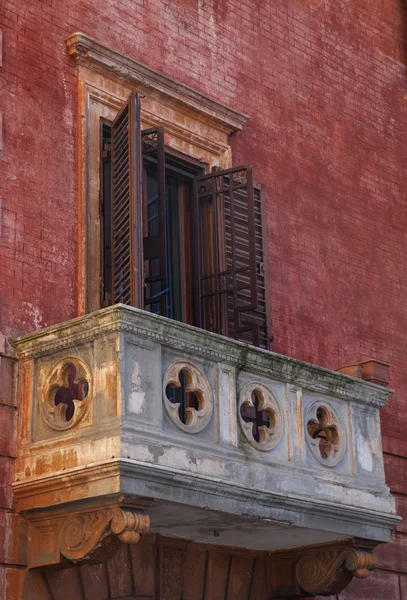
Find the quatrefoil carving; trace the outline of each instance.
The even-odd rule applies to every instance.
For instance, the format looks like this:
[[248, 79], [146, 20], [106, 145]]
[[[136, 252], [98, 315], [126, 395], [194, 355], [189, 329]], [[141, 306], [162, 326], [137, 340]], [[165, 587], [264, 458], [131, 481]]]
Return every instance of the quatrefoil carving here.
[[88, 412], [92, 394], [92, 379], [90, 370], [84, 362], [76, 358], [71, 357], [59, 361], [52, 369], [46, 381], [41, 398], [40, 407], [42, 416], [47, 425], [52, 429], [60, 431], [72, 428], [79, 423]]
[[197, 433], [203, 430], [209, 422], [213, 411], [213, 401], [211, 388], [205, 376], [200, 369], [192, 363], [183, 361], [174, 363], [168, 367], [165, 373], [163, 381], [163, 400], [166, 413], [176, 426], [186, 432], [191, 433]]
[[345, 428], [341, 419], [337, 412], [328, 403], [314, 402], [307, 411], [305, 420], [307, 432], [306, 437], [308, 446], [317, 460], [322, 464], [329, 467], [335, 466], [340, 462], [344, 455], [346, 448], [346, 433]]
[[257, 449], [261, 451], [269, 451], [276, 447], [281, 438], [283, 430], [283, 421], [280, 407], [277, 400], [269, 388], [260, 383], [251, 383], [245, 385], [242, 389], [240, 395], [240, 401], [238, 413], [239, 422], [246, 439]]

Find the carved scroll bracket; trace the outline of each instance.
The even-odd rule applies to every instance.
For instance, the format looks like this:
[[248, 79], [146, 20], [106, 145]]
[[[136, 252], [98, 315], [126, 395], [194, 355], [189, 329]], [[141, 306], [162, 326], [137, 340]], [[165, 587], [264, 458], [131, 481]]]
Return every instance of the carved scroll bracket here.
[[372, 546], [353, 546], [356, 540], [351, 540], [347, 543], [343, 543], [274, 553], [270, 557], [268, 563], [268, 580], [269, 600], [278, 599], [293, 600], [306, 597], [323, 596], [330, 596], [340, 593], [351, 582], [353, 577], [363, 578], [368, 576], [369, 572], [376, 567], [376, 557], [372, 552]]
[[302, 589], [307, 592], [314, 595], [321, 594], [325, 595], [339, 593], [349, 584], [353, 577], [364, 578], [368, 576], [370, 570], [376, 568], [376, 556], [369, 551], [356, 549], [343, 548], [334, 550], [327, 549], [318, 551], [309, 552], [303, 555], [299, 560], [296, 566], [296, 576], [297, 582]]
[[149, 515], [136, 513], [118, 507], [97, 509], [87, 512], [76, 512], [68, 515], [46, 518], [41, 518], [29, 521], [29, 549], [28, 566], [32, 568], [63, 563], [67, 560], [77, 563], [95, 563], [107, 560], [115, 553], [120, 542], [132, 544], [137, 543], [142, 535], [148, 532], [150, 524]]

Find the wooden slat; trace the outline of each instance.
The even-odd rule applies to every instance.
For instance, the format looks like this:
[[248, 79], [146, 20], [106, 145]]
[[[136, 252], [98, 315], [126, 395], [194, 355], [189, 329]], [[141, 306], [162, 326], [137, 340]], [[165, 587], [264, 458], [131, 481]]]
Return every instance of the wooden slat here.
[[53, 597], [56, 600], [84, 600], [82, 592], [82, 586], [78, 567], [73, 568], [69, 568], [58, 571], [51, 571], [46, 574], [46, 578]]
[[156, 590], [156, 569], [157, 565], [156, 554], [156, 535], [143, 536], [138, 543], [130, 545], [133, 580], [134, 584], [135, 598], [145, 600], [148, 598], [155, 598]]
[[182, 594], [182, 584], [183, 576], [184, 556], [185, 554], [183, 546], [168, 544], [164, 542], [160, 549], [160, 583], [159, 600], [181, 600]]
[[186, 550], [183, 579], [182, 600], [202, 600], [203, 598], [205, 578], [207, 562], [207, 554], [206, 550], [197, 547], [193, 545], [189, 545]]
[[267, 576], [269, 597], [278, 599], [291, 596], [295, 596], [297, 592], [297, 588], [295, 572], [297, 559], [296, 555], [289, 555], [281, 557], [277, 556], [272, 556], [268, 559], [267, 566]]
[[[32, 570], [27, 572], [24, 582], [22, 596], [21, 600], [56, 600], [52, 595], [44, 573], [36, 570]], [[71, 600], [77, 600], [75, 597]]]
[[141, 140], [140, 123], [140, 96], [133, 91], [128, 100], [113, 122], [111, 129], [111, 225], [112, 234], [111, 245], [112, 266], [111, 270], [112, 282], [112, 303], [119, 302], [141, 307], [142, 272], [141, 249]]
[[104, 600], [109, 598], [109, 594], [108, 585], [106, 564], [104, 563], [93, 565], [86, 565], [79, 568], [83, 586], [84, 600], [93, 600], [97, 598], [99, 600]]
[[113, 599], [129, 596], [133, 596], [133, 580], [131, 575], [132, 571], [130, 556], [129, 544], [120, 544], [118, 549], [114, 556], [107, 562], [107, 569], [110, 593]]
[[139, 544], [131, 545], [121, 544], [115, 556], [105, 563], [89, 566], [73, 566], [60, 570], [44, 572], [36, 571], [26, 576], [29, 589], [25, 588], [22, 600], [62, 600], [267, 600], [294, 593], [293, 584], [295, 557], [282, 557], [265, 558], [264, 554], [192, 543], [181, 540], [149, 535], [141, 538]]
[[[242, 166], [227, 170], [216, 170], [214, 173], [196, 178], [196, 196], [195, 200], [198, 229], [196, 240], [200, 274], [196, 286], [199, 290], [200, 304], [198, 311], [200, 318], [199, 326], [264, 348], [270, 347], [270, 331], [267, 299], [265, 242], [263, 230], [265, 226], [262, 205], [262, 189], [253, 186], [251, 166]], [[212, 267], [209, 259], [210, 253], [207, 246], [212, 246], [215, 253]]]
[[266, 563], [265, 559], [255, 559], [254, 569], [253, 573], [250, 593], [249, 600], [268, 600], [267, 583], [267, 574]]
[[253, 556], [233, 555], [231, 564], [227, 594], [227, 600], [248, 600], [250, 590], [253, 571]]
[[212, 551], [209, 553], [207, 573], [205, 584], [205, 593], [204, 600], [225, 600], [229, 573], [230, 554], [228, 552], [216, 551]]

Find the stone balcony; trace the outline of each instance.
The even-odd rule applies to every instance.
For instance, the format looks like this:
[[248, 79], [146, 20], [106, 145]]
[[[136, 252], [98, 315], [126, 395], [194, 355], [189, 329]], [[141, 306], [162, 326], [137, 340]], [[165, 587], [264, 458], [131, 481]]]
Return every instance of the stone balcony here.
[[[25, 514], [31, 528], [29, 566], [57, 564], [62, 557], [77, 561], [86, 555], [61, 550], [61, 527], [69, 514], [88, 510], [96, 518], [101, 506], [107, 511], [102, 538], [106, 535], [107, 521], [123, 541], [134, 541], [150, 527], [150, 532], [206, 544], [239, 547], [266, 553], [326, 544], [349, 543], [371, 548], [389, 539], [392, 527], [397, 523], [393, 500], [384, 481], [379, 413], [391, 392], [386, 388], [253, 347], [130, 307], [114, 306], [18, 339], [14, 343], [19, 359], [19, 398], [22, 408], [22, 439], [18, 457], [14, 490], [17, 510]], [[128, 521], [118, 529], [117, 518]]]

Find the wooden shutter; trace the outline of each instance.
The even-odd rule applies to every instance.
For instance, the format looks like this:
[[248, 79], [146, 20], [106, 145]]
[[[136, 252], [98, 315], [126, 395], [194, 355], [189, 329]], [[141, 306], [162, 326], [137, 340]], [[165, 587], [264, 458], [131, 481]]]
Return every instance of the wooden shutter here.
[[145, 177], [143, 196], [144, 228], [143, 238], [144, 278], [144, 307], [148, 310], [167, 316], [168, 291], [167, 286], [167, 254], [166, 209], [165, 168], [164, 126], [142, 131], [142, 153], [144, 158], [152, 158], [157, 171], [157, 194], [150, 198], [146, 188], [147, 184], [147, 177]]
[[111, 125], [102, 121], [101, 126], [101, 155], [100, 159], [101, 173], [100, 199], [101, 239], [100, 247], [101, 253], [101, 308], [112, 304], [112, 257], [111, 244], [112, 240], [111, 229], [111, 218], [112, 214], [111, 203]]
[[142, 297], [141, 293], [142, 285], [141, 222], [142, 168], [140, 119], [140, 97], [138, 93], [132, 92], [128, 100], [112, 124], [111, 137], [111, 166], [112, 182], [111, 192], [112, 214], [112, 301], [142, 307]]
[[198, 316], [198, 324], [205, 329], [226, 335], [241, 341], [266, 348], [270, 346], [269, 316], [267, 311], [264, 234], [261, 188], [253, 186], [252, 168], [248, 165], [225, 170], [218, 170], [210, 174], [196, 178], [195, 203], [195, 218], [198, 224], [197, 238], [196, 242], [199, 272], [197, 277], [198, 299], [196, 309]]

